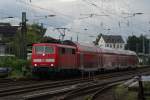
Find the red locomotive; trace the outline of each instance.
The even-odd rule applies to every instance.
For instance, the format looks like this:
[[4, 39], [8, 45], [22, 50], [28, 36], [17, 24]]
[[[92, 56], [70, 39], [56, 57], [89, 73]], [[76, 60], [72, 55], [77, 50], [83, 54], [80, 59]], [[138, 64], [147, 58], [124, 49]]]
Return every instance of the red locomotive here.
[[86, 72], [93, 71], [111, 70], [118, 69], [131, 68], [135, 68], [138, 63], [138, 58], [136, 54], [134, 52], [126, 50], [116, 50], [108, 48], [103, 48], [97, 47], [93, 45], [84, 45], [77, 43], [71, 42], [70, 44], [66, 44], [50, 43], [38, 43], [33, 45], [32, 54], [32, 71], [35, 75], [37, 72], [37, 74], [41, 73], [45, 74], [47, 73], [51, 75], [61, 75], [65, 73], [70, 74], [74, 74], [72, 73], [78, 74], [82, 71]]

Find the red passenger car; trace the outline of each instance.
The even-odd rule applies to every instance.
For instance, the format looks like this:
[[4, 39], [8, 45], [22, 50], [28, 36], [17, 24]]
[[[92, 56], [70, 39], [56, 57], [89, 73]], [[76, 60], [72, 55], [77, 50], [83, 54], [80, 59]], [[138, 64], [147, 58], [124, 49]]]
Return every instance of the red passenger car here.
[[70, 74], [74, 74], [72, 73], [78, 74], [82, 71], [83, 71], [87, 72], [92, 71], [111, 70], [121, 68], [121, 69], [131, 67], [135, 67], [138, 63], [138, 59], [135, 52], [124, 50], [116, 50], [108, 48], [100, 48], [93, 45], [88, 45], [76, 43], [74, 43], [72, 41], [71, 45], [66, 44], [48, 43], [38, 43], [33, 45], [32, 56], [32, 63], [33, 73], [43, 73], [43, 74], [47, 73], [51, 75], [61, 75], [65, 73]]

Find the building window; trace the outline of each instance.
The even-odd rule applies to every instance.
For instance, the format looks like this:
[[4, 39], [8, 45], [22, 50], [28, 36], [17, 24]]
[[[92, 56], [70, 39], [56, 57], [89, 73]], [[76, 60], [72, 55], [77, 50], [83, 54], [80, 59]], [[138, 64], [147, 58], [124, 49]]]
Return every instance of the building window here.
[[122, 48], [122, 44], [120, 44], [120, 48]]
[[105, 47], [109, 47], [109, 44], [105, 44]]
[[115, 44], [113, 44], [113, 48], [115, 48]]
[[117, 48], [119, 48], [119, 44], [117, 44]]
[[112, 44], [110, 44], [111, 49], [112, 48]]
[[107, 47], [109, 47], [109, 44], [107, 44]]

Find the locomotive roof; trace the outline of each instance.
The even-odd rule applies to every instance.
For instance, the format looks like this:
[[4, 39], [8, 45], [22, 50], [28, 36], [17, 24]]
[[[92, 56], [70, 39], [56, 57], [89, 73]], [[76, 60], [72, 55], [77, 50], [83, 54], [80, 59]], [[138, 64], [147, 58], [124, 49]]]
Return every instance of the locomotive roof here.
[[61, 44], [53, 43], [36, 43], [38, 44], [33, 44], [34, 46], [47, 45], [60, 47], [71, 48], [75, 49], [77, 47], [74, 46]]

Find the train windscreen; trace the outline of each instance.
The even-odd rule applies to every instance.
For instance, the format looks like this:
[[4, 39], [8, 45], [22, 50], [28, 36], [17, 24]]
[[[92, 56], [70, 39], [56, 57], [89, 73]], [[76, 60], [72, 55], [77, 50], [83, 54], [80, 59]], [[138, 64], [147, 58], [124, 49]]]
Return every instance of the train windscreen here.
[[45, 53], [46, 54], [54, 54], [54, 48], [49, 46], [35, 46], [34, 49], [36, 54], [41, 54]]

